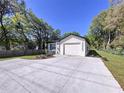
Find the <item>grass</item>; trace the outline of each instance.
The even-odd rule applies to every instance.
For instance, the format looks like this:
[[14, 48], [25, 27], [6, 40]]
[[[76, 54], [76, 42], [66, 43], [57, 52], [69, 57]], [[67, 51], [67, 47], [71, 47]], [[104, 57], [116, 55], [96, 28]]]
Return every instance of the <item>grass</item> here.
[[16, 58], [28, 59], [33, 60], [31, 59], [36, 59], [36, 56], [38, 55], [28, 55], [30, 56], [26, 56], [14, 57], [4, 58], [0, 58], [0, 61], [8, 60]]
[[102, 51], [98, 51], [96, 52], [104, 58], [108, 60], [104, 60], [104, 62], [105, 64], [112, 73], [115, 78], [119, 83], [123, 89], [124, 91], [124, 56], [115, 55], [113, 54]]
[[9, 58], [0, 58], [0, 61], [9, 60], [15, 58], [13, 57]]
[[0, 58], [0, 61], [8, 60], [16, 58], [27, 59], [31, 60], [38, 59], [45, 59], [53, 57], [54, 56], [50, 54], [46, 55], [44, 54], [40, 54], [42, 55], [31, 55], [25, 56], [13, 57], [4, 58]]
[[27, 59], [36, 59], [36, 56], [38, 55], [32, 55], [28, 56], [22, 56], [18, 58]]

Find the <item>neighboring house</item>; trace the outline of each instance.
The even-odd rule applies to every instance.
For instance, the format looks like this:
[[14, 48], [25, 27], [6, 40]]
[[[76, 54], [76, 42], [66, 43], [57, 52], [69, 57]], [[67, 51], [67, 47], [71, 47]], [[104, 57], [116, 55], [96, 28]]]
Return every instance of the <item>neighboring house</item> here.
[[61, 40], [59, 41], [61, 42], [51, 43], [48, 45], [48, 51], [53, 51], [57, 54], [59, 55], [63, 55], [78, 56], [86, 56], [88, 54], [89, 50], [89, 45], [87, 41], [84, 37], [74, 35], [70, 35], [66, 37]]

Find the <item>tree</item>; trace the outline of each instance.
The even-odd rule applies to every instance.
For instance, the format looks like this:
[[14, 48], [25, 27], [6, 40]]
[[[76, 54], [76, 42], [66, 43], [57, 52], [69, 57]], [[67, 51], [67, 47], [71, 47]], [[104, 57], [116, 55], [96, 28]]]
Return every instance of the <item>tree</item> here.
[[115, 6], [124, 2], [124, 0], [109, 0], [109, 1], [111, 4], [111, 6]]
[[87, 37], [88, 37], [91, 43], [91, 45], [95, 46], [94, 47], [107, 49], [109, 48], [114, 49], [112, 48], [116, 49], [118, 46], [124, 48], [124, 40], [123, 42], [124, 38], [124, 18], [123, 20], [124, 16], [124, 4], [119, 4], [119, 5], [112, 7], [105, 11], [104, 11], [97, 16], [95, 18], [93, 21], [91, 26], [90, 29], [89, 33]]
[[107, 12], [105, 11], [101, 13], [96, 17], [95, 17], [90, 27], [90, 29], [87, 37], [89, 38], [91, 45], [92, 45], [96, 48], [101, 48], [102, 47], [106, 48], [106, 40], [107, 42], [106, 30], [104, 30], [105, 23], [105, 19], [107, 14]]
[[9, 8], [10, 6], [10, 2], [7, 0], [1, 0], [0, 3], [0, 21], [1, 31], [2, 29], [1, 34], [1, 40], [5, 39], [5, 46], [7, 51], [8, 49], [9, 51], [10, 47], [9, 37], [7, 36], [8, 32], [5, 26], [3, 25], [5, 25], [3, 21], [4, 16], [7, 14], [11, 13], [11, 9]]
[[61, 31], [58, 29], [53, 31], [50, 33], [50, 41], [54, 42], [60, 40], [61, 36]]
[[52, 30], [54, 29], [41, 19], [37, 18], [31, 11], [28, 13], [28, 20], [31, 20], [28, 22], [30, 22], [32, 30], [31, 35], [32, 33], [32, 35], [35, 39], [37, 43], [38, 47], [39, 50], [43, 49], [44, 50], [47, 46], [48, 41], [50, 36], [50, 32], [54, 31]]
[[13, 16], [13, 15], [17, 10], [18, 12], [18, 8], [19, 9], [17, 5], [18, 5], [18, 1], [16, 0], [10, 0], [12, 1], [8, 0], [1, 0], [0, 3], [0, 21], [1, 33], [0, 31], [1, 36], [0, 39], [4, 41], [4, 43], [6, 50], [10, 50], [10, 32], [9, 34], [10, 30], [9, 32], [7, 28], [6, 29], [6, 25], [7, 25], [5, 21], [7, 20], [4, 20], [4, 17], [8, 17], [8, 18], [12, 16]]
[[[45, 50], [47, 47], [49, 41], [53, 41], [59, 38], [59, 33], [61, 33], [56, 30], [56, 31], [46, 22], [41, 18], [39, 18], [30, 10], [26, 8], [26, 5], [24, 0], [1, 0], [0, 3], [0, 40], [1, 38], [0, 44], [4, 45], [6, 49], [6, 50], [10, 50], [12, 46], [13, 50], [14, 49], [13, 47], [18, 45], [23, 46], [25, 50], [29, 49], [33, 49], [34, 48], [29, 45], [35, 44], [39, 47], [38, 48], [40, 51], [41, 49]], [[35, 42], [37, 43], [34, 43]]]

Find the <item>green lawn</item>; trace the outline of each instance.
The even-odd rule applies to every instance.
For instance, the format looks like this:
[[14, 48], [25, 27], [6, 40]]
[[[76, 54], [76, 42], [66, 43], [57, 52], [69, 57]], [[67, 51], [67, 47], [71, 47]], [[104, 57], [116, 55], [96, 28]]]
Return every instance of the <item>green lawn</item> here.
[[27, 59], [36, 59], [36, 56], [38, 55], [33, 55], [29, 56], [22, 56], [18, 58]]
[[35, 59], [37, 55], [31, 55], [29, 56], [24, 56], [16, 57], [4, 58], [0, 58], [0, 61], [8, 60], [16, 58], [29, 59]]
[[112, 73], [113, 75], [119, 83], [123, 89], [124, 91], [124, 56], [113, 55], [113, 54], [101, 51], [97, 51], [99, 55], [100, 54], [103, 58], [106, 58], [108, 60], [103, 62], [105, 63], [105, 64]]
[[9, 60], [9, 59], [13, 59], [14, 57], [10, 58], [0, 58], [0, 61]]

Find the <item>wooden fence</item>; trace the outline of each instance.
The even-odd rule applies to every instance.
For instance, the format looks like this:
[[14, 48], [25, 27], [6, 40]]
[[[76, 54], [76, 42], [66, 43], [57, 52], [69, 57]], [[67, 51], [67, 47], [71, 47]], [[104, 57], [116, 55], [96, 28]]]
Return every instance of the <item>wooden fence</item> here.
[[44, 53], [42, 50], [24, 50], [26, 51], [22, 50], [12, 50], [14, 51], [11, 50], [9, 51], [0, 51], [0, 58], [10, 57], [14, 57], [28, 55], [36, 55]]

